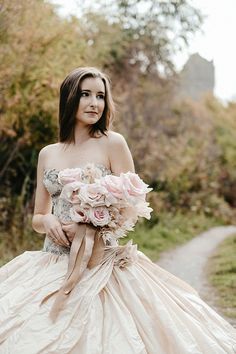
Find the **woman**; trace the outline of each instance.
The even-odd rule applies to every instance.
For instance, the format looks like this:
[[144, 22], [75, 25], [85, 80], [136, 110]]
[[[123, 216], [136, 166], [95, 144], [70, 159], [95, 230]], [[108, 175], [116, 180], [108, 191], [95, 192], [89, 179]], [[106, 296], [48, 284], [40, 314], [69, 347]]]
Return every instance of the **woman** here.
[[34, 214], [32, 224], [35, 231], [46, 234], [43, 251], [26, 252], [17, 257], [0, 269], [0, 353], [49, 354], [182, 354], [236, 354], [236, 331], [222, 318], [200, 299], [196, 291], [187, 284], [153, 263], [133, 245], [120, 246], [115, 242], [107, 240], [106, 245], [94, 227], [81, 223], [73, 222], [68, 213], [68, 205], [59, 198], [61, 191], [60, 178], [65, 177], [70, 180], [71, 175], [78, 172], [87, 178], [92, 174], [103, 176], [113, 174], [118, 176], [123, 172], [134, 172], [134, 164], [126, 142], [121, 135], [108, 129], [114, 113], [114, 106], [107, 77], [95, 68], [78, 68], [71, 72], [62, 83], [60, 93], [59, 126], [59, 142], [45, 147], [40, 151], [37, 170], [37, 184]]

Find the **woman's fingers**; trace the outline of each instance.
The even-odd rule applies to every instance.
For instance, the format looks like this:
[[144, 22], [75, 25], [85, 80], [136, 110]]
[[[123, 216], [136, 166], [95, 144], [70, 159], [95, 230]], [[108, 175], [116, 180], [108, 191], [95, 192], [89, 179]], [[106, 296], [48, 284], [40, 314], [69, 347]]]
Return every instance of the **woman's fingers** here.
[[67, 233], [67, 237], [71, 243], [73, 241], [75, 234], [73, 234]]
[[49, 235], [53, 241], [54, 242], [62, 246], [64, 246], [68, 247], [70, 244], [68, 240], [63, 231], [62, 231], [60, 226], [56, 226], [58, 227], [51, 229]]
[[57, 242], [57, 241], [54, 235], [50, 233], [47, 234], [47, 235], [53, 242]]
[[72, 242], [76, 232], [76, 227], [75, 223], [69, 223], [67, 224], [62, 224], [62, 229], [66, 234], [67, 238]]
[[66, 236], [61, 228], [62, 227], [59, 227], [56, 229], [57, 233], [58, 240], [63, 246], [67, 246], [67, 248], [70, 244], [70, 243]]
[[62, 224], [62, 226], [61, 226], [63, 231], [73, 233], [71, 232], [75, 232], [75, 223], [69, 223], [67, 224]]
[[72, 242], [76, 233], [77, 227], [78, 226], [75, 222], [63, 223], [58, 223], [57, 219], [55, 223], [55, 218], [54, 221], [51, 214], [50, 217], [46, 218], [48, 231], [47, 233], [52, 240], [56, 243], [60, 245], [68, 247]]

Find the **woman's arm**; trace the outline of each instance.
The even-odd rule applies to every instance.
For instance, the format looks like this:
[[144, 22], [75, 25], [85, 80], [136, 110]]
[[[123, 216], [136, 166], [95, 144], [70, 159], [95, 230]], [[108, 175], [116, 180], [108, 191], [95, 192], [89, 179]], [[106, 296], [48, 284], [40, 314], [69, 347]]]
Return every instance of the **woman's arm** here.
[[34, 213], [32, 221], [32, 226], [35, 231], [39, 233], [45, 233], [45, 228], [43, 224], [43, 217], [47, 214], [51, 214], [51, 208], [52, 208], [50, 195], [43, 184], [44, 167], [46, 158], [47, 151], [45, 146], [40, 152], [39, 151], [37, 170], [37, 176], [36, 191], [35, 198]]
[[54, 241], [59, 244], [64, 246], [68, 246], [69, 242], [64, 233], [62, 229], [61, 224], [57, 217], [51, 213], [52, 207], [51, 198], [43, 183], [44, 169], [45, 163], [47, 156], [48, 151], [47, 146], [40, 151], [38, 160], [37, 173], [37, 180], [35, 200], [34, 213], [32, 220], [32, 226], [35, 231], [39, 233], [46, 233]]
[[114, 132], [110, 131], [108, 137], [109, 142], [108, 145], [108, 152], [111, 169], [112, 173], [116, 175], [120, 175], [120, 173], [131, 172], [135, 172], [135, 169], [133, 159], [127, 143], [125, 139], [121, 134]]

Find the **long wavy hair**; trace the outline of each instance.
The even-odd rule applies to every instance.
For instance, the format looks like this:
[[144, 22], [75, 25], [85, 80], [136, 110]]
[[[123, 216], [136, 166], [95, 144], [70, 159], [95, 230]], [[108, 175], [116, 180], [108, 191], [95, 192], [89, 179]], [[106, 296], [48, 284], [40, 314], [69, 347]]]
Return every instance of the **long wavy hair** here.
[[61, 85], [60, 90], [59, 113], [59, 142], [74, 143], [75, 141], [75, 135], [76, 115], [79, 105], [81, 94], [81, 84], [83, 80], [90, 77], [95, 78], [99, 78], [103, 81], [105, 88], [105, 105], [103, 113], [100, 119], [90, 127], [89, 133], [91, 137], [95, 137], [98, 132], [106, 135], [106, 132], [109, 128], [114, 117], [115, 109], [114, 103], [111, 92], [110, 81], [107, 75], [103, 73], [96, 68], [92, 67], [80, 67], [73, 70], [64, 80]]

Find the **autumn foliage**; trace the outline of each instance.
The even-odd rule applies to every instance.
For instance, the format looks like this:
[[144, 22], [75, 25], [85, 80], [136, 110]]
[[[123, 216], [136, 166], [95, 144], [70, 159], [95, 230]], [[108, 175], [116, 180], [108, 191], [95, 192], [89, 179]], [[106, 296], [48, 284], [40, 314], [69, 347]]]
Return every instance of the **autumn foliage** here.
[[63, 18], [58, 15], [54, 5], [42, 0], [2, 0], [0, 16], [0, 89], [0, 191], [1, 229], [10, 232], [18, 242], [28, 232], [29, 218], [32, 212], [35, 184], [35, 176], [38, 152], [44, 145], [57, 141], [58, 92], [60, 84], [66, 74], [76, 67], [83, 65], [97, 66], [109, 74], [113, 83], [113, 92], [117, 106], [117, 117], [113, 127], [126, 137], [133, 155], [137, 171], [154, 189], [150, 199], [156, 213], [167, 210], [173, 213], [180, 209], [184, 212], [205, 213], [210, 216], [218, 217], [225, 221], [231, 221], [235, 214], [236, 196], [236, 103], [224, 106], [213, 97], [207, 97], [201, 102], [194, 102], [187, 100], [180, 102], [175, 100], [174, 90], [175, 76], [172, 55], [191, 39], [191, 35], [200, 27], [201, 19], [199, 12], [190, 6], [187, 0], [183, 0], [173, 3], [152, 0], [146, 3], [146, 10], [140, 11], [141, 0], [111, 1], [109, 7], [102, 1], [98, 1], [98, 8], [80, 6], [82, 14], [78, 17]]

